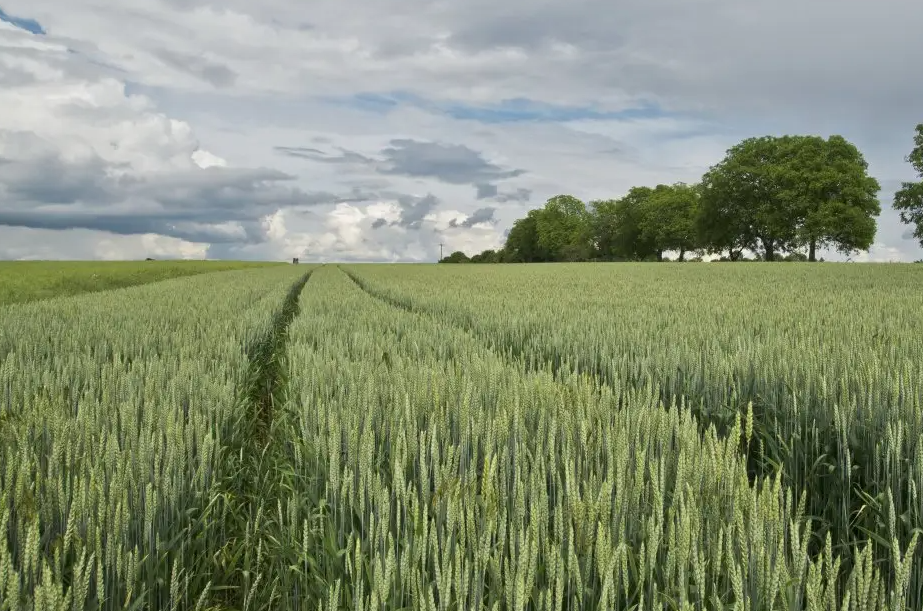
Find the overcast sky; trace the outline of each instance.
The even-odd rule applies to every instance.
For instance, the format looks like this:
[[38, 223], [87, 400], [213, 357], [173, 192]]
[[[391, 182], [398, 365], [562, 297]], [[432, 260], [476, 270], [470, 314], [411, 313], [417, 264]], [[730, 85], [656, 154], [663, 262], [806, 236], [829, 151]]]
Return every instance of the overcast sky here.
[[587, 199], [621, 197], [631, 186], [696, 180], [734, 144], [745, 137], [768, 134], [840, 134], [859, 146], [883, 186], [877, 243], [861, 260], [916, 260], [923, 252], [889, 206], [895, 189], [914, 174], [905, 160], [916, 124], [922, 122], [923, 3], [918, 0], [779, 0], [759, 3], [736, 0], [313, 0], [309, 3], [290, 0], [0, 0], [0, 258], [105, 258], [186, 257], [360, 261], [432, 261], [444, 252], [499, 247], [511, 222], [559, 192]]

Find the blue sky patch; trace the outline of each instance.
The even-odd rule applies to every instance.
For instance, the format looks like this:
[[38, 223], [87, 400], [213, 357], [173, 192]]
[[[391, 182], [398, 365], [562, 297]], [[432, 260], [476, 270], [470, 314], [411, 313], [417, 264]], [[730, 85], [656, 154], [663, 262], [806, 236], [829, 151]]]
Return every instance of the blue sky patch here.
[[386, 114], [401, 105], [420, 107], [426, 106], [426, 102], [422, 98], [406, 92], [395, 91], [393, 92], [362, 92], [347, 96], [326, 96], [321, 98], [324, 102], [335, 105], [344, 105], [359, 110], [381, 114]]
[[449, 116], [456, 119], [477, 121], [483, 123], [548, 122], [562, 122], [580, 120], [616, 120], [651, 119], [676, 115], [663, 111], [658, 105], [646, 103], [634, 108], [618, 111], [602, 111], [589, 106], [570, 106], [549, 104], [524, 98], [519, 98], [504, 100], [496, 104], [476, 105], [459, 102], [430, 100], [409, 92], [396, 91], [382, 93], [366, 92], [348, 96], [323, 98], [329, 103], [347, 106], [359, 110], [381, 114], [387, 114], [401, 106], [411, 107]]
[[0, 7], [0, 20], [7, 23], [36, 35], [45, 35], [46, 32], [39, 22], [33, 19], [13, 16], [8, 14]]
[[501, 101], [499, 104], [490, 105], [448, 104], [443, 107], [444, 112], [457, 119], [468, 119], [486, 123], [543, 122], [562, 122], [580, 120], [623, 120], [640, 118], [645, 119], [667, 116], [658, 106], [648, 104], [635, 108], [618, 111], [601, 111], [589, 106], [570, 106], [549, 104], [522, 98]]

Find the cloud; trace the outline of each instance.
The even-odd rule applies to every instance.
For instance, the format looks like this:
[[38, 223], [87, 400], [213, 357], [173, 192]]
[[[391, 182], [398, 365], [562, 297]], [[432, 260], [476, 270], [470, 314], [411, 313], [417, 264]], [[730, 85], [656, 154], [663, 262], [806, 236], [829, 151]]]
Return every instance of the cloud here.
[[498, 190], [496, 186], [492, 184], [488, 183], [481, 183], [476, 185], [477, 191], [477, 199], [486, 199], [494, 197], [498, 195]]
[[434, 197], [423, 196], [403, 203], [383, 202], [364, 205], [343, 202], [323, 214], [312, 212], [307, 216], [295, 211], [282, 211], [271, 219], [270, 242], [250, 245], [216, 244], [209, 248], [208, 256], [220, 258], [260, 258], [271, 252], [308, 261], [376, 262], [413, 261], [434, 261], [438, 259], [440, 242], [456, 247], [483, 249], [497, 247], [497, 237], [493, 229], [479, 226], [453, 228], [452, 223], [459, 215], [458, 211], [443, 211], [436, 209]]
[[913, 262], [899, 248], [882, 243], [877, 242], [866, 252], [858, 253], [847, 258], [847, 260], [855, 262], [864, 262], [883, 263], [890, 262], [894, 263], [899, 262]]
[[368, 166], [373, 167], [378, 163], [374, 159], [359, 154], [355, 152], [339, 148], [340, 153], [332, 155], [315, 148], [305, 147], [277, 146], [274, 149], [283, 154], [293, 157], [297, 157], [325, 163], [338, 164], [351, 164], [359, 166]]
[[255, 243], [266, 239], [261, 219], [283, 208], [332, 204], [355, 196], [355, 189], [340, 195], [322, 191], [307, 192], [292, 183], [297, 177], [273, 168], [230, 167], [224, 159], [201, 147], [189, 124], [159, 114], [149, 99], [128, 93], [125, 85], [83, 62], [73, 62], [68, 48], [55, 40], [39, 41], [18, 29], [0, 38], [0, 63], [17, 67], [26, 78], [19, 78], [17, 85], [0, 91], [0, 193], [0, 226], [49, 230], [86, 229], [127, 236], [161, 235], [198, 243], [238, 241]]
[[492, 198], [494, 201], [502, 203], [509, 202], [529, 202], [533, 190], [525, 188], [519, 188], [514, 191], [499, 193]]
[[483, 154], [465, 145], [403, 139], [394, 139], [373, 157], [337, 146], [337, 153], [331, 154], [313, 147], [285, 146], [275, 146], [275, 150], [283, 155], [350, 168], [354, 171], [372, 171], [384, 176], [403, 176], [415, 179], [431, 179], [451, 185], [471, 185], [476, 187], [476, 199], [501, 198], [497, 201], [523, 201], [522, 196], [529, 190], [521, 189], [512, 194], [498, 195], [498, 189], [492, 182], [518, 177], [527, 172], [521, 169], [507, 169], [484, 158]]
[[420, 229], [427, 216], [437, 207], [439, 200], [434, 196], [430, 194], [422, 198], [408, 197], [403, 197], [399, 198], [400, 210], [399, 218], [390, 224], [409, 229]]
[[291, 181], [294, 177], [276, 170], [221, 167], [217, 165], [203, 169], [192, 162], [184, 170], [135, 172], [130, 163], [107, 161], [90, 149], [70, 157], [52, 143], [32, 133], [0, 130], [0, 225], [50, 229], [79, 228], [101, 230], [124, 235], [153, 233], [195, 241], [258, 241], [264, 239], [259, 220], [283, 207], [307, 206], [336, 201], [336, 196], [325, 193], [305, 193], [299, 189], [279, 186], [280, 182]]
[[233, 86], [238, 74], [225, 65], [198, 56], [176, 52], [168, 49], [160, 49], [154, 54], [166, 64], [195, 76], [219, 88]]
[[[347, 3], [319, 0], [306, 21], [303, 8], [289, 0], [268, 0], [258, 5], [240, 0], [125, 0], [102, 11], [86, 0], [5, 0], [0, 18], [0, 215], [23, 235], [62, 236], [50, 246], [62, 255], [95, 252], [89, 242], [108, 235], [115, 252], [130, 252], [124, 240], [179, 240], [191, 252], [253, 258], [433, 260], [440, 241], [454, 249], [484, 250], [502, 242], [502, 233], [532, 205], [560, 192], [588, 199], [617, 197], [634, 185], [695, 181], [739, 139], [769, 133], [840, 133], [860, 147], [883, 186], [913, 177], [903, 157], [911, 149], [923, 83], [912, 78], [923, 43], [916, 26], [923, 18], [923, 4], [906, 0], [820, 2], [807, 6], [794, 0], [742, 5], [732, 0], [629, 0], [614, 11], [603, 0], [436, 3], [420, 0]], [[894, 189], [884, 188], [878, 242], [912, 261], [923, 253], [888, 205]], [[47, 250], [48, 246], [18, 239], [16, 257]], [[463, 223], [492, 208], [494, 223]], [[863, 45], [841, 45], [843, 39], [862, 39]]]
[[134, 235], [116, 235], [106, 232], [72, 228], [67, 231], [0, 226], [0, 259], [50, 260], [55, 259], [86, 260], [116, 260], [153, 258], [162, 259], [201, 259], [207, 256], [208, 244], [190, 242], [176, 238], [152, 234]]
[[476, 184], [477, 190], [477, 200], [489, 199], [500, 203], [509, 202], [527, 202], [531, 199], [532, 190], [525, 188], [518, 188], [513, 191], [509, 191], [501, 193], [495, 185], [487, 183]]
[[396, 139], [382, 152], [387, 163], [382, 173], [424, 178], [433, 178], [451, 184], [475, 184], [521, 176], [526, 171], [521, 169], [505, 170], [499, 166], [485, 160], [481, 154], [464, 145], [433, 142], [422, 142], [411, 139]]
[[470, 228], [478, 224], [484, 223], [487, 224], [494, 224], [496, 220], [494, 216], [496, 209], [491, 207], [484, 207], [476, 210], [459, 223], [455, 218], [450, 223], [450, 227], [459, 227]]

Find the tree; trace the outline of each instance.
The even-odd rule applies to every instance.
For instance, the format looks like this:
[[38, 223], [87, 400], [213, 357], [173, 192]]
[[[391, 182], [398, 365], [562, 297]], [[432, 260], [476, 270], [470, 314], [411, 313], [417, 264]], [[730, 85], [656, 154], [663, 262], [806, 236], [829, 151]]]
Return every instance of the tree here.
[[915, 145], [910, 154], [906, 157], [906, 161], [911, 164], [921, 180], [917, 182], [902, 182], [902, 188], [895, 193], [893, 206], [900, 214], [901, 222], [915, 225], [913, 235], [923, 247], [923, 123], [917, 125], [914, 140]]
[[594, 200], [590, 202], [590, 228], [592, 240], [597, 256], [605, 260], [612, 260], [616, 258], [615, 246], [616, 240], [616, 216], [615, 211], [617, 200]]
[[471, 263], [497, 263], [501, 262], [501, 257], [499, 253], [492, 249], [488, 249], [472, 256], [470, 260]]
[[796, 142], [797, 152], [791, 178], [792, 197], [801, 202], [798, 242], [808, 247], [807, 261], [816, 261], [817, 247], [832, 247], [843, 254], [850, 254], [859, 250], [867, 250], [873, 243], [877, 226], [875, 218], [882, 211], [876, 194], [881, 190], [878, 181], [867, 173], [868, 165], [857, 148], [841, 136], [835, 135], [826, 140], [819, 137], [802, 137]]
[[755, 240], [746, 219], [732, 211], [723, 199], [714, 192], [703, 187], [700, 191], [701, 196], [699, 212], [696, 222], [696, 229], [699, 243], [703, 251], [709, 254], [720, 254], [727, 250], [727, 256], [720, 259], [730, 261], [741, 261], [744, 257], [744, 251], [749, 250], [756, 251]]
[[699, 227], [712, 250], [728, 249], [733, 253], [734, 249], [761, 247], [766, 261], [773, 261], [777, 252], [789, 249], [796, 242], [799, 210], [797, 198], [792, 197], [791, 176], [793, 156], [797, 149], [791, 136], [776, 137], [766, 136], [745, 140], [728, 150], [725, 158], [703, 175], [701, 209]]
[[658, 185], [643, 202], [639, 219], [639, 227], [643, 243], [650, 245], [656, 253], [658, 262], [663, 260], [663, 252], [667, 250], [675, 250], [679, 252], [678, 261], [684, 261], [685, 253], [696, 249], [698, 245], [698, 236], [696, 228], [696, 221], [698, 214], [699, 194], [695, 187], [681, 183], [672, 185]]
[[536, 227], [539, 245], [550, 254], [552, 260], [561, 261], [576, 261], [588, 259], [592, 251], [590, 217], [584, 203], [578, 198], [568, 195], [559, 195], [549, 199], [536, 218]]
[[867, 174], [867, 164], [857, 148], [840, 136], [831, 136], [828, 140], [815, 136], [767, 136], [745, 140], [728, 150], [726, 157], [703, 176], [699, 231], [710, 252], [729, 250], [732, 261], [745, 249], [761, 251], [766, 261], [774, 260], [779, 253], [807, 246], [809, 260], [815, 260], [817, 247], [832, 246], [845, 253], [868, 248], [873, 241], [880, 207], [876, 197], [880, 187], [877, 181]]
[[468, 263], [470, 260], [464, 252], [460, 251], [456, 251], [447, 256], [440, 260], [439, 263]]
[[617, 200], [600, 200], [592, 202], [592, 234], [600, 257], [611, 259], [641, 260], [649, 257], [655, 253], [653, 242], [642, 232], [642, 223], [647, 210], [645, 205], [655, 190], [648, 187], [632, 187], [626, 195]]
[[506, 260], [510, 262], [540, 262], [549, 260], [549, 254], [539, 243], [538, 225], [537, 221], [542, 210], [530, 210], [526, 217], [516, 220], [513, 225], [507, 237], [504, 249], [506, 253]]

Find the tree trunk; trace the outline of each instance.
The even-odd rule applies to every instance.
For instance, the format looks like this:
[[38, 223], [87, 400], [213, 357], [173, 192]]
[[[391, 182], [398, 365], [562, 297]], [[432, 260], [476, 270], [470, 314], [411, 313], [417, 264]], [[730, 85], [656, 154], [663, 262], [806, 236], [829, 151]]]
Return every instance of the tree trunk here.
[[683, 262], [684, 260], [685, 251], [682, 247], [679, 252], [678, 262]]
[[657, 253], [657, 260], [658, 262], [662, 262], [663, 260], [663, 252], [662, 250], [658, 250]]
[[774, 241], [770, 239], [762, 239], [763, 244], [765, 252], [765, 261], [774, 261], [775, 257], [774, 245]]
[[809, 247], [808, 262], [816, 262], [816, 240], [812, 238], [809, 243]]

